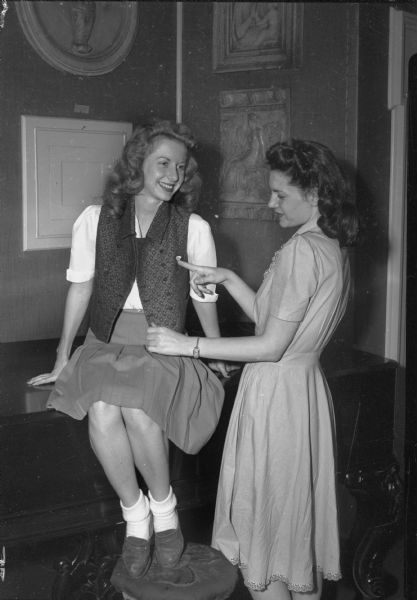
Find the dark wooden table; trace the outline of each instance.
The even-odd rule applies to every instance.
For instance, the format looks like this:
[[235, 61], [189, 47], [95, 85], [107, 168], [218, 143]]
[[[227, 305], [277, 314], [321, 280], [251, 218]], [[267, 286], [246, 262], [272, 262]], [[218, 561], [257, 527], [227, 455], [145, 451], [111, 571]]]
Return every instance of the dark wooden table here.
[[[55, 358], [56, 339], [0, 344], [0, 479], [1, 483], [0, 512], [0, 547], [77, 534], [87, 535], [89, 542], [80, 555], [85, 563], [91, 550], [92, 538], [99, 531], [108, 531], [122, 522], [119, 503], [90, 447], [86, 420], [77, 421], [54, 411], [45, 411], [45, 405], [51, 386], [40, 389], [27, 386], [26, 381], [35, 374], [50, 370]], [[333, 395], [337, 426], [337, 469], [344, 571], [347, 567], [362, 598], [384, 598], [386, 579], [382, 564], [386, 552], [395, 537], [401, 515], [402, 486], [398, 476], [398, 465], [393, 454], [393, 435], [396, 364], [383, 358], [333, 344], [324, 353], [322, 363]], [[172, 446], [170, 455], [172, 484], [179, 501], [179, 510], [214, 502], [225, 433], [240, 377], [239, 371], [225, 383], [226, 399], [220, 423], [213, 437], [197, 456], [189, 456]], [[67, 564], [66, 581], [71, 569]]]

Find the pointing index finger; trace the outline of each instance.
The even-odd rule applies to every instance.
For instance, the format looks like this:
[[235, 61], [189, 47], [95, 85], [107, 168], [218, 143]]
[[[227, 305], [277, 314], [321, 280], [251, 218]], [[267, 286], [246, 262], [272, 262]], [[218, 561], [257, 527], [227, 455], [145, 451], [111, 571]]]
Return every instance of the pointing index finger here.
[[181, 259], [180, 257], [176, 257], [177, 261], [178, 264], [183, 267], [191, 271], [198, 272], [201, 268], [200, 266], [192, 264], [182, 260]]

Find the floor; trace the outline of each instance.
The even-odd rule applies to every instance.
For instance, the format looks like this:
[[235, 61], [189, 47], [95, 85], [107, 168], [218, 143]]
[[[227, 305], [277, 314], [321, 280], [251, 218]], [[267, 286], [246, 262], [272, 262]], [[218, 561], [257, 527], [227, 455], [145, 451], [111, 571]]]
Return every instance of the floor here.
[[[6, 566], [2, 578], [0, 573], [0, 600], [49, 600], [59, 558], [67, 554], [70, 540], [66, 539], [62, 539], [46, 543], [17, 548], [7, 549]], [[198, 543], [209, 543], [213, 513], [212, 506], [204, 508], [182, 511], [180, 515], [181, 524], [186, 541]], [[403, 600], [402, 583], [403, 574], [402, 543], [401, 538], [388, 555], [385, 566], [387, 573], [392, 576], [392, 594], [385, 600]], [[326, 585], [322, 600], [361, 600], [347, 580], [343, 580], [335, 584]], [[230, 600], [250, 600], [250, 596], [240, 580]]]

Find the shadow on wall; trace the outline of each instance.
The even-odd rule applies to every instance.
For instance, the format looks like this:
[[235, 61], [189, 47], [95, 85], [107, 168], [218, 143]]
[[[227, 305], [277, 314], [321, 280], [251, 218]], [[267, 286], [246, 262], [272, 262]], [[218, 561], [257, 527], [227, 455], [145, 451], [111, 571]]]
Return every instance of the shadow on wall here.
[[[354, 296], [355, 314], [355, 337], [356, 345], [366, 348], [369, 338], [374, 334], [375, 322], [375, 312], [377, 308], [377, 300], [386, 295], [386, 269], [389, 247], [388, 237], [386, 229], [387, 225], [381, 219], [381, 211], [378, 206], [377, 199], [359, 174], [357, 174], [356, 183], [356, 193], [360, 222], [360, 236], [355, 252], [355, 292]], [[385, 315], [381, 315], [382, 335]]]
[[[242, 272], [241, 258], [238, 245], [236, 241], [232, 239], [230, 235], [218, 232], [215, 236], [216, 244], [219, 250], [218, 255], [218, 259], [219, 265], [232, 270], [238, 274]], [[220, 285], [218, 303], [219, 322], [222, 323], [248, 321], [249, 319], [243, 312], [238, 305], [227, 292]]]
[[[240, 264], [238, 246], [230, 237], [216, 232], [213, 226], [213, 233], [216, 245], [219, 266], [230, 268], [236, 272], [240, 273]], [[217, 306], [220, 326], [224, 323], [231, 323], [235, 322], [248, 321], [248, 319], [237, 304], [221, 285], [216, 287], [219, 295], [217, 302]], [[188, 332], [200, 330], [199, 320], [191, 302], [189, 302], [187, 310], [187, 319], [186, 326]], [[229, 257], [226, 261], [224, 257]]]
[[[219, 228], [221, 207], [220, 202], [219, 180], [222, 163], [222, 154], [216, 145], [200, 143], [195, 152], [202, 180], [202, 187], [199, 204], [196, 212], [209, 222], [211, 227], [216, 246], [218, 265], [233, 270], [237, 273], [241, 273], [241, 262], [238, 242], [231, 236], [221, 232]], [[247, 318], [235, 302], [220, 285], [218, 289], [219, 297], [217, 303], [220, 323], [247, 320]], [[188, 326], [194, 328], [199, 325], [195, 312], [190, 302], [187, 320]]]
[[197, 160], [202, 181], [202, 186], [198, 208], [196, 212], [209, 222], [213, 229], [214, 235], [216, 228], [216, 219], [219, 214], [220, 208], [219, 180], [222, 161], [221, 152], [215, 145], [200, 142], [195, 151], [195, 156]]

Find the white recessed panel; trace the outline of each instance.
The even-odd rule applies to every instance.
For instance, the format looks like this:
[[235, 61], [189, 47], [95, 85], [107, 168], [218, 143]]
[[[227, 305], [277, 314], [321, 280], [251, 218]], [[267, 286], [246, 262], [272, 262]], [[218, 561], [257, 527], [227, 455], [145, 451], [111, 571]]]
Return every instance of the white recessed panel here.
[[74, 221], [86, 206], [100, 202], [104, 184], [108, 173], [121, 153], [124, 145], [131, 133], [132, 127], [130, 123], [42, 117], [22, 116], [23, 198], [23, 250], [32, 250], [70, 247], [71, 243], [71, 232]]

